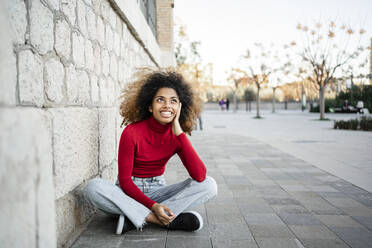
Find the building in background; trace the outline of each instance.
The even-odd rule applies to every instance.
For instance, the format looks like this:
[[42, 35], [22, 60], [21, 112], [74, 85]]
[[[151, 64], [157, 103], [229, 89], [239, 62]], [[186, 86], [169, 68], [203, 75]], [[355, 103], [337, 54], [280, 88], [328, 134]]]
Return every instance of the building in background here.
[[173, 40], [173, 0], [9, 0], [0, 2], [0, 188], [1, 192], [0, 211], [0, 247], [68, 247], [79, 235], [93, 215], [95, 211], [86, 206], [80, 195], [80, 191], [87, 181], [95, 177], [101, 177], [114, 182], [117, 176], [117, 151], [119, 138], [122, 131], [118, 107], [118, 98], [120, 91], [128, 82], [136, 67], [145, 66], [163, 67], [174, 65]]

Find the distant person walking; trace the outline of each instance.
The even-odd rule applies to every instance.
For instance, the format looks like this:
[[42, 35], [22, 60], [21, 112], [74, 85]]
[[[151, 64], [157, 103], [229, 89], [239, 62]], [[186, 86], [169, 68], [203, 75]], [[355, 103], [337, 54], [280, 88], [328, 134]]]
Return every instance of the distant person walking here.
[[225, 108], [226, 104], [225, 99], [221, 99], [219, 102], [219, 104], [222, 112]]
[[229, 111], [229, 107], [230, 103], [229, 98], [226, 98], [226, 102], [225, 100], [226, 104], [226, 110]]

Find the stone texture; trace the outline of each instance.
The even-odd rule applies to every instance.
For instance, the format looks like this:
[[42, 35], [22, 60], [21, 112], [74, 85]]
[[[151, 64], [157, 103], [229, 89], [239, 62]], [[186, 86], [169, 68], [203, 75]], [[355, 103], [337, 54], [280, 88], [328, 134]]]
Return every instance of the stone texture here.
[[112, 51], [113, 47], [113, 33], [112, 28], [108, 25], [106, 23], [105, 28], [105, 44], [106, 48], [110, 51]]
[[11, 31], [11, 27], [7, 25], [6, 14], [7, 10], [4, 6], [0, 5], [0, 21], [1, 25], [0, 32], [0, 37], [2, 37], [0, 44], [0, 55], [1, 53], [0, 62], [0, 104], [9, 105], [16, 105], [16, 96], [17, 74], [16, 60], [13, 51], [13, 47], [12, 40], [10, 36]]
[[[79, 188], [69, 193], [68, 193], [56, 200], [56, 210], [57, 228], [58, 238], [57, 243], [58, 247], [62, 247], [63, 244], [66, 247], [70, 247], [71, 244], [68, 244], [74, 239], [77, 232], [81, 231], [85, 224], [92, 216], [95, 212], [94, 208], [89, 205], [84, 199], [81, 193], [83, 187], [79, 187]], [[68, 242], [66, 245], [66, 240]]]
[[76, 9], [76, 0], [61, 0], [61, 9], [63, 12], [67, 17], [70, 24], [74, 25], [75, 24], [76, 16], [75, 7]]
[[59, 60], [55, 58], [52, 58], [47, 61], [46, 61], [44, 69], [45, 73], [45, 86], [47, 98], [51, 101], [55, 103], [61, 103], [64, 97], [63, 93], [65, 89], [64, 82], [64, 68], [62, 64]]
[[24, 1], [20, 0], [7, 0], [8, 10], [11, 27], [12, 33], [12, 38], [14, 42], [20, 44], [24, 44], [25, 42], [25, 35], [27, 26], [27, 22], [26, 13], [27, 15], [26, 7]]
[[70, 58], [71, 48], [71, 32], [68, 24], [64, 19], [60, 19], [56, 21], [55, 38], [55, 49], [58, 55], [68, 60]]
[[30, 15], [30, 35], [31, 43], [41, 54], [45, 54], [53, 49], [54, 42], [53, 23], [53, 15], [51, 11], [46, 7], [38, 0], [33, 0], [31, 4]]
[[[55, 232], [54, 191], [52, 177], [52, 163], [51, 136], [48, 130], [47, 118], [45, 118], [44, 111], [34, 109], [16, 108], [2, 108], [0, 111], [0, 129], [7, 131], [0, 133], [0, 173], [0, 184], [2, 191], [0, 198], [0, 219], [2, 220], [0, 224], [0, 243], [5, 247], [55, 247], [55, 243], [56, 237]], [[22, 177], [22, 183], [18, 180]]]
[[19, 59], [18, 66], [19, 76], [18, 74], [19, 82], [19, 91], [20, 103], [26, 105], [31, 105], [42, 106], [44, 102], [44, 96], [43, 73], [43, 67], [41, 59], [36, 55], [35, 55], [29, 50], [24, 50], [19, 53], [18, 57]]
[[73, 48], [72, 55], [73, 59], [77, 68], [83, 68], [85, 65], [85, 42], [84, 37], [80, 34], [76, 32], [73, 32], [72, 35], [72, 50]]
[[80, 184], [83, 179], [88, 178], [98, 173], [97, 156], [98, 158], [98, 117], [96, 111], [82, 108], [66, 109], [52, 109], [48, 110], [53, 115], [53, 148], [54, 154], [55, 176], [56, 197], [57, 199], [64, 195]]
[[87, 30], [86, 13], [86, 6], [83, 0], [77, 0], [77, 5], [76, 10], [77, 8], [77, 23], [80, 30], [84, 35], [87, 34]]
[[77, 103], [78, 95], [79, 90], [78, 85], [77, 73], [74, 66], [72, 65], [70, 65], [70, 66], [66, 68], [66, 90], [67, 94], [68, 102], [72, 104]]
[[87, 72], [81, 70], [80, 72], [78, 69], [77, 73], [78, 93], [78, 103], [79, 103], [84, 106], [88, 105], [91, 103], [90, 96], [90, 87], [89, 78]]
[[101, 51], [102, 59], [102, 73], [106, 76], [108, 76], [109, 72], [110, 58], [108, 51], [106, 49], [102, 49]]
[[97, 18], [97, 39], [99, 42], [101, 46], [103, 46], [105, 42], [105, 27], [102, 19], [99, 15]]
[[102, 73], [101, 58], [101, 50], [99, 45], [97, 44], [99, 43], [94, 43], [93, 46], [93, 51], [94, 61], [93, 59], [94, 65], [94, 71], [96, 75], [100, 75]]
[[113, 165], [114, 158], [115, 154], [116, 131], [115, 127], [116, 115], [117, 108], [113, 109], [100, 109], [99, 112], [99, 148], [100, 146], [99, 155], [99, 168], [103, 168], [109, 165]]
[[114, 81], [116, 81], [118, 77], [117, 75], [118, 73], [117, 74], [118, 68], [117, 70], [118, 66], [116, 54], [112, 53], [110, 55], [110, 74]]
[[89, 38], [92, 40], [95, 40], [97, 35], [96, 16], [92, 8], [88, 7], [87, 8], [87, 25]]
[[90, 40], [86, 40], [85, 45], [85, 64], [87, 69], [91, 71], [95, 70], [94, 69], [94, 65], [95, 63], [94, 61], [95, 59], [93, 55], [93, 49], [92, 42]]
[[90, 78], [91, 93], [92, 103], [94, 105], [98, 105], [99, 103], [99, 90], [98, 81], [98, 77], [91, 73]]

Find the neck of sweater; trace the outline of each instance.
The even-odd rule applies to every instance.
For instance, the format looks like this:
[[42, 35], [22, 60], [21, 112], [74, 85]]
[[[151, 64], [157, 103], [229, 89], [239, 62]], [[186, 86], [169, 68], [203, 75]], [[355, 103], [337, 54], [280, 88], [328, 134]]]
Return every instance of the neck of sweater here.
[[172, 124], [173, 123], [169, 123], [164, 125], [160, 123], [157, 120], [156, 121], [152, 115], [148, 120], [147, 118], [147, 123], [150, 129], [155, 132], [160, 133], [164, 133], [171, 128]]

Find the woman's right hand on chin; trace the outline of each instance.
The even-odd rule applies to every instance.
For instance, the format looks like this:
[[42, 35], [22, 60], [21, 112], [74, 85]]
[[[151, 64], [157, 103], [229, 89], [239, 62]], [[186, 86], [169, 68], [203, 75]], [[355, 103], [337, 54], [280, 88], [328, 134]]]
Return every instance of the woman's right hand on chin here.
[[157, 203], [155, 203], [152, 207], [152, 211], [156, 216], [162, 224], [167, 225], [172, 221], [174, 217], [174, 213], [167, 207], [161, 204]]

